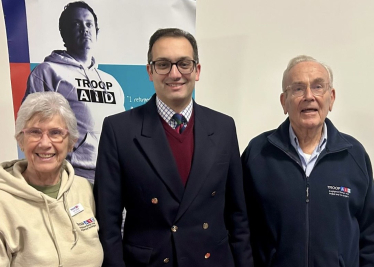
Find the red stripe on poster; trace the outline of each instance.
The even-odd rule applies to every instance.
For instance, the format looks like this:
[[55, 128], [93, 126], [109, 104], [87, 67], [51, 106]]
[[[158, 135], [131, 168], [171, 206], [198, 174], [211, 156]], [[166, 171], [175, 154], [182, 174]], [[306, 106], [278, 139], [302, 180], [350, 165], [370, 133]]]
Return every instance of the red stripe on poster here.
[[31, 71], [30, 68], [30, 63], [10, 63], [11, 82], [12, 90], [13, 101], [14, 113], [14, 118], [16, 119], [17, 114], [21, 104], [23, 98], [25, 93], [27, 81], [29, 75]]

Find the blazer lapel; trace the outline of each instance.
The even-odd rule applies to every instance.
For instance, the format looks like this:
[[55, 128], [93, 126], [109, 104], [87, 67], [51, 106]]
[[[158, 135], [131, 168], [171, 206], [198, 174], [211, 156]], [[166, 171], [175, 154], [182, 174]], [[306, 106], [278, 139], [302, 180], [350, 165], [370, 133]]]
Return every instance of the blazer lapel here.
[[187, 209], [194, 199], [205, 181], [212, 166], [216, 155], [216, 148], [212, 138], [214, 131], [210, 121], [206, 116], [203, 110], [198, 104], [194, 103], [195, 120], [194, 127], [195, 142], [194, 147], [194, 153], [191, 170], [189, 176], [183, 197], [183, 199], [177, 215], [176, 220], [180, 218]]
[[136, 137], [136, 139], [148, 158], [150, 162], [156, 171], [160, 178], [170, 190], [170, 191], [180, 203], [183, 196], [184, 190], [176, 164], [167, 140], [166, 135], [158, 114], [154, 95], [144, 106], [142, 133]]

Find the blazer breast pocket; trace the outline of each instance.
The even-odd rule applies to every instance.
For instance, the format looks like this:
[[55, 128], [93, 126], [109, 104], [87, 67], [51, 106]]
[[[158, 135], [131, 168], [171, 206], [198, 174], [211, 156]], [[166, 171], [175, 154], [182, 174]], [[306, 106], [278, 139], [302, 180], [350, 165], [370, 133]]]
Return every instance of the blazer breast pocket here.
[[222, 180], [224, 180], [227, 178], [227, 174], [229, 169], [229, 164], [230, 160], [229, 158], [229, 154], [218, 154], [214, 163], [210, 171], [210, 175], [214, 177], [216, 181], [224, 179]]

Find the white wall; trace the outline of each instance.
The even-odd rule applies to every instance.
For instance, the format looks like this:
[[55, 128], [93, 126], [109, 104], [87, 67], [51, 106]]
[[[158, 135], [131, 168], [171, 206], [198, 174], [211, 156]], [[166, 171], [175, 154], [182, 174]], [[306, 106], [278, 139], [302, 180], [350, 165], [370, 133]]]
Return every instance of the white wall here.
[[[335, 75], [336, 100], [333, 111], [329, 117], [341, 131], [352, 135], [364, 144], [372, 159], [374, 159], [374, 112], [371, 107], [374, 96], [374, 83], [371, 78], [374, 72], [374, 0], [363, 0], [358, 2], [343, 0], [286, 0], [280, 1], [240, 0], [197, 0], [197, 18], [196, 35], [199, 45], [202, 68], [201, 80], [197, 83], [196, 98], [199, 103], [233, 116], [237, 125], [240, 148], [244, 149], [250, 139], [264, 131], [275, 128], [285, 119], [279, 101], [282, 74], [290, 58], [300, 54], [308, 54], [330, 65]], [[13, 135], [14, 127], [5, 32], [3, 17], [1, 12], [0, 29], [0, 58], [2, 89], [0, 100], [0, 108], [2, 131], [0, 131], [0, 161], [17, 157]]]
[[197, 2], [197, 24], [196, 35], [199, 45], [202, 70], [196, 91], [196, 98], [198, 102], [233, 116], [237, 125], [240, 149], [244, 150], [250, 139], [265, 131], [278, 127], [286, 117], [283, 113], [279, 99], [282, 75], [290, 59], [301, 54], [307, 54], [329, 65], [335, 74], [334, 85], [336, 92], [336, 99], [333, 110], [328, 116], [339, 130], [355, 137], [364, 145], [372, 159], [374, 159], [374, 112], [372, 108], [374, 96], [374, 18], [374, 0], [363, 0], [359, 2], [340, 0], [318, 0], [312, 1], [300, 0], [267, 1], [255, 0], [205, 0]]
[[0, 103], [0, 123], [1, 127], [0, 134], [0, 162], [7, 160], [15, 159], [18, 157], [17, 152], [16, 146], [16, 142], [13, 136], [14, 134], [14, 118], [12, 96], [11, 91], [10, 76], [6, 35], [2, 5], [0, 3], [0, 71], [0, 81], [1, 86]]

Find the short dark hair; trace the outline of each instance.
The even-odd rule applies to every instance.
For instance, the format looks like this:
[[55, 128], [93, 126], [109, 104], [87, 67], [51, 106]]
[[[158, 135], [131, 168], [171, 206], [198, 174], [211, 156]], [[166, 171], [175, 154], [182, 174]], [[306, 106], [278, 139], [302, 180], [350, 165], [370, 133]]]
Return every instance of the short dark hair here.
[[165, 29], [160, 29], [155, 32], [150, 38], [149, 42], [148, 57], [148, 62], [149, 64], [152, 60], [152, 49], [155, 42], [159, 39], [163, 37], [183, 37], [187, 39], [190, 43], [193, 49], [193, 59], [197, 62], [195, 63], [199, 63], [198, 50], [197, 44], [196, 40], [193, 35], [183, 30], [176, 28], [163, 28]]
[[67, 20], [68, 20], [69, 15], [74, 9], [78, 8], [82, 8], [86, 9], [91, 12], [94, 18], [96, 33], [97, 34], [99, 30], [98, 26], [97, 17], [95, 13], [91, 7], [86, 3], [83, 1], [75, 1], [77, 2], [73, 2], [69, 3], [65, 6], [63, 11], [60, 16], [59, 21], [59, 29], [61, 36], [64, 40], [65, 33], [67, 29], [68, 24], [69, 25]]

